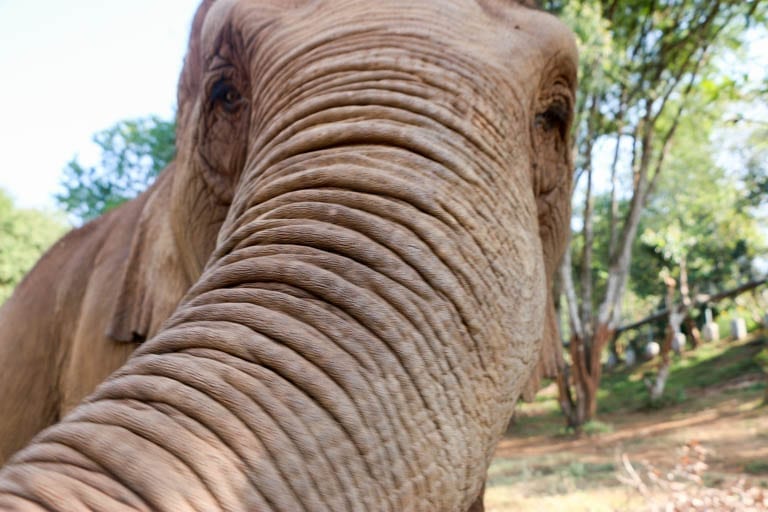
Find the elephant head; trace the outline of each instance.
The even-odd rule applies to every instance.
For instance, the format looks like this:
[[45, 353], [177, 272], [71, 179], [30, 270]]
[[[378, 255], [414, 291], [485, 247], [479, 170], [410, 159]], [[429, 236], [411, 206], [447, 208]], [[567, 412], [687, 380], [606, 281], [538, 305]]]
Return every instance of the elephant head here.
[[0, 474], [0, 506], [162, 510], [467, 510], [479, 493], [496, 444], [528, 379], [535, 376], [543, 348], [554, 339], [549, 283], [564, 248], [568, 226], [571, 173], [568, 139], [576, 77], [576, 55], [571, 33], [550, 15], [509, 0], [450, 0], [427, 2], [396, 0], [223, 0], [204, 2], [198, 12], [179, 89], [178, 155], [172, 177], [167, 178], [168, 229], [178, 248], [177, 265], [194, 283], [169, 319], [87, 401], [17, 454]]

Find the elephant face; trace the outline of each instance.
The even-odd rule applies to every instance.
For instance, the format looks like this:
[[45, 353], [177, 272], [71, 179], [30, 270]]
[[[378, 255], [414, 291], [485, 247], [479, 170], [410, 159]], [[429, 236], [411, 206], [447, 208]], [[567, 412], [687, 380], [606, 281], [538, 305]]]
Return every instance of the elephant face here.
[[[576, 55], [570, 31], [549, 15], [508, 0], [485, 0], [474, 2], [438, 2], [413, 10], [407, 2], [364, 2], [332, 8], [333, 2], [301, 1], [205, 1], [198, 11], [179, 88], [179, 141], [181, 168], [174, 192], [175, 225], [192, 275], [198, 276], [216, 244], [222, 242], [250, 203], [266, 169], [278, 159], [287, 159], [279, 150], [293, 132], [308, 128], [303, 147], [292, 149], [297, 152], [320, 148], [335, 126], [346, 114], [363, 116], [362, 129], [338, 123], [338, 130], [355, 144], [367, 141], [368, 120], [386, 122], [403, 129], [371, 136], [371, 144], [399, 144], [394, 135], [407, 136], [405, 129], [414, 124], [397, 116], [413, 107], [439, 108], [458, 125], [443, 128], [491, 141], [488, 131], [504, 130], [504, 144], [487, 157], [508, 159], [485, 168], [490, 179], [514, 180], [520, 194], [532, 192], [535, 201], [547, 274], [552, 275], [562, 253], [569, 215], [569, 198], [572, 173], [567, 136], [572, 113]], [[426, 120], [435, 117], [433, 110], [413, 112]], [[227, 229], [219, 229], [228, 214]], [[480, 152], [489, 153], [488, 147], [477, 147]], [[406, 8], [408, 19], [397, 12]], [[231, 209], [237, 191], [240, 198]]]
[[[348, 1], [221, 1], [205, 4], [198, 15], [199, 37], [192, 40], [180, 91], [180, 161], [189, 174], [177, 187], [181, 236], [193, 248], [207, 247], [192, 265], [208, 264], [208, 274], [191, 293], [191, 303], [221, 287], [221, 270], [227, 268], [226, 286], [249, 286], [252, 279], [288, 294], [317, 297], [346, 309], [319, 292], [308, 290], [302, 279], [317, 277], [309, 267], [304, 278], [290, 264], [293, 257], [334, 274], [316, 285], [320, 290], [344, 288], [340, 283], [356, 283], [405, 316], [414, 316], [407, 294], [390, 290], [418, 282], [447, 300], [442, 309], [419, 311], [417, 330], [430, 329], [445, 343], [465, 343], [437, 373], [466, 372], [465, 379], [487, 379], [489, 387], [466, 394], [492, 404], [482, 418], [471, 415], [492, 433], [481, 449], [485, 462], [542, 350], [550, 372], [559, 341], [547, 292], [567, 239], [572, 170], [568, 140], [574, 98], [576, 58], [571, 32], [548, 14], [504, 0], [428, 2]], [[192, 219], [223, 219], [205, 234]], [[460, 317], [462, 325], [450, 327], [443, 315]]]
[[65, 421], [37, 437], [40, 445], [21, 452], [5, 478], [30, 482], [13, 486], [15, 496], [35, 495], [35, 485], [55, 485], [50, 478], [30, 476], [71, 459], [66, 482], [77, 479], [77, 452], [99, 463], [116, 481], [98, 488], [104, 496], [124, 488], [150, 509], [305, 510], [467, 510], [480, 491], [491, 456], [519, 395], [536, 368], [552, 320], [548, 286], [564, 247], [568, 225], [571, 172], [567, 142], [573, 107], [576, 55], [570, 31], [547, 14], [507, 0], [451, 0], [428, 2], [399, 0], [205, 1], [197, 13], [179, 89], [178, 152], [169, 200], [172, 227], [186, 273], [197, 279], [165, 326]]

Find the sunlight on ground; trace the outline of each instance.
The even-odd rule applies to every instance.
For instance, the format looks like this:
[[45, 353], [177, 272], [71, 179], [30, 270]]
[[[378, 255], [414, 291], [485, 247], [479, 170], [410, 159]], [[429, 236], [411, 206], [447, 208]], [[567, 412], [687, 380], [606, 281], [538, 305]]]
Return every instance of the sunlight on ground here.
[[551, 496], [535, 496], [527, 497], [505, 487], [489, 488], [485, 495], [487, 512], [496, 512], [528, 511], [532, 512], [566, 510], [570, 512], [611, 512], [641, 507], [643, 502], [623, 489], [605, 489], [586, 491], [576, 491], [566, 494]]
[[[646, 480], [650, 466], [664, 475], [686, 464], [685, 444], [692, 443], [707, 448], [706, 464], [692, 493], [730, 492], [740, 481], [766, 499], [765, 504], [751, 510], [768, 510], [768, 407], [763, 405], [765, 375], [752, 362], [756, 353], [768, 343], [764, 338], [753, 338], [745, 342], [713, 344], [677, 363], [678, 373], [670, 380], [682, 390], [681, 398], [660, 409], [643, 408], [637, 396], [627, 399], [634, 390], [624, 384], [633, 374], [607, 376], [605, 384], [614, 405], [614, 409], [601, 413], [598, 420], [607, 427], [593, 435], [578, 437], [563, 434], [562, 418], [557, 410], [555, 389], [544, 390], [533, 403], [522, 406], [506, 437], [499, 445], [489, 472], [485, 497], [486, 509], [491, 512], [533, 511], [604, 512], [649, 510], [649, 505], [637, 490], [618, 481], [619, 473], [625, 476], [621, 455], [625, 453], [632, 466]], [[648, 498], [664, 504], [671, 494], [651, 485]], [[721, 510], [745, 510], [738, 507]], [[710, 378], [717, 372], [719, 379]]]

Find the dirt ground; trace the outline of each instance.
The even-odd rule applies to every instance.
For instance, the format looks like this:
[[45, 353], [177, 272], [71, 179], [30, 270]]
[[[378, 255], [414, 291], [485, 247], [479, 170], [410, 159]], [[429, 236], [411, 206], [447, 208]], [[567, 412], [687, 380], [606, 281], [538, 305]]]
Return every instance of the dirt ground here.
[[[707, 450], [705, 467], [701, 467], [701, 487], [727, 489], [743, 479], [743, 486], [759, 489], [768, 488], [768, 407], [762, 405], [763, 385], [751, 375], [697, 393], [683, 404], [646, 412], [624, 412], [600, 415], [606, 432], [578, 438], [559, 433], [563, 420], [551, 411], [547, 412], [533, 404], [522, 409], [497, 451], [497, 456], [489, 471], [489, 484], [486, 496], [486, 507], [490, 512], [513, 511], [588, 511], [649, 510], [647, 494], [644, 498], [633, 486], [621, 483], [617, 477], [626, 473], [621, 457], [624, 453], [640, 475], [648, 475], [646, 462], [656, 468], [661, 477], [687, 459], [683, 446], [692, 443]], [[648, 492], [661, 496], [661, 490], [650, 486]], [[705, 507], [700, 510], [732, 510]]]

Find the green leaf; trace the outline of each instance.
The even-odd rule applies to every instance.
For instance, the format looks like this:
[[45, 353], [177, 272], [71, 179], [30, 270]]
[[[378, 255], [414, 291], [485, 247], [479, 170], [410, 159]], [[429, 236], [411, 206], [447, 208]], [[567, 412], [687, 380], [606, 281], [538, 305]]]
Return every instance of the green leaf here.
[[59, 204], [81, 222], [90, 220], [136, 196], [148, 187], [162, 170], [171, 162], [175, 154], [175, 123], [154, 116], [146, 118], [121, 121], [113, 126], [94, 135], [94, 143], [102, 150], [99, 166], [84, 167], [76, 157], [65, 167], [61, 184], [64, 191], [54, 196]]

